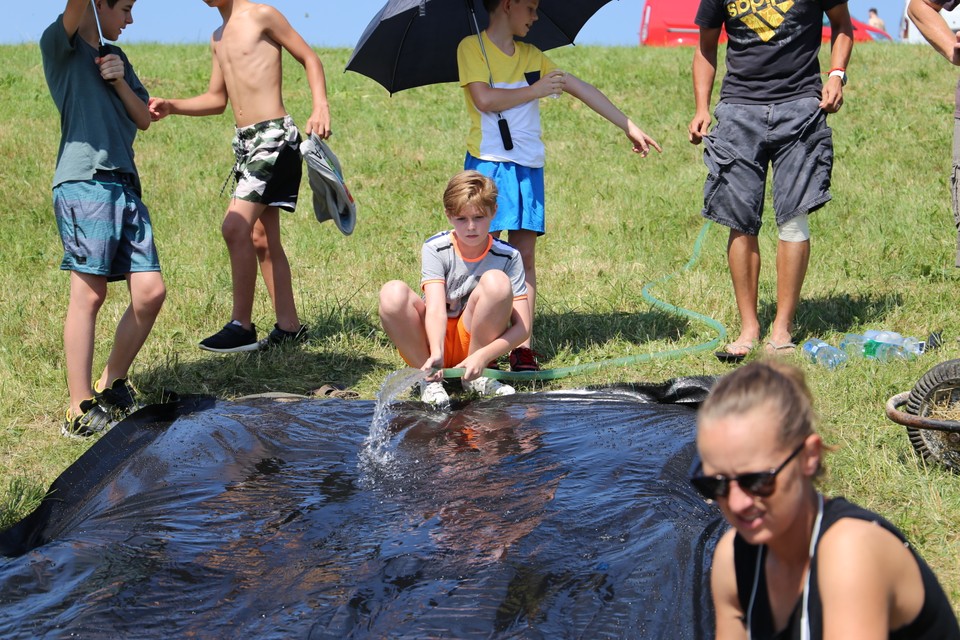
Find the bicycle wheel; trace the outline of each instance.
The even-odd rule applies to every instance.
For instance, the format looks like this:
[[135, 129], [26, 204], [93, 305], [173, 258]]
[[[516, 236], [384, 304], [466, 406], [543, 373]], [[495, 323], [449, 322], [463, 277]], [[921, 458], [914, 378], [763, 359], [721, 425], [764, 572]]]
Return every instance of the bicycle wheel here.
[[[960, 410], [960, 358], [941, 363], [929, 370], [916, 384], [910, 393], [906, 405], [906, 412], [922, 417], [929, 416], [935, 411]], [[911, 427], [906, 427], [909, 439], [916, 452], [926, 460], [936, 461], [955, 473], [960, 473], [960, 432], [949, 432]]]

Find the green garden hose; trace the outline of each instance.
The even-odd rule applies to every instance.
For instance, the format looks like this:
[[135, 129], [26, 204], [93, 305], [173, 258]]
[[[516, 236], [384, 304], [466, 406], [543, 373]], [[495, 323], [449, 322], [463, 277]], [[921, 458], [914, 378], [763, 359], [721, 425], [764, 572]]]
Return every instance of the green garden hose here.
[[[658, 359], [668, 359], [679, 358], [687, 354], [716, 349], [726, 338], [725, 328], [715, 319], [662, 301], [652, 296], [649, 291], [656, 285], [666, 282], [679, 274], [692, 268], [699, 258], [704, 240], [711, 225], [708, 221], [703, 226], [694, 244], [693, 253], [689, 261], [679, 271], [646, 284], [641, 291], [641, 296], [653, 306], [669, 313], [702, 322], [716, 331], [718, 335], [710, 341], [687, 347], [651, 353], [645, 353], [572, 366], [536, 371], [514, 372], [491, 369], [483, 369], [483, 376], [503, 380], [524, 381], [552, 380], [579, 374], [594, 372], [604, 367], [621, 366]], [[448, 368], [443, 371], [445, 378], [457, 378], [462, 376], [464, 368]]]

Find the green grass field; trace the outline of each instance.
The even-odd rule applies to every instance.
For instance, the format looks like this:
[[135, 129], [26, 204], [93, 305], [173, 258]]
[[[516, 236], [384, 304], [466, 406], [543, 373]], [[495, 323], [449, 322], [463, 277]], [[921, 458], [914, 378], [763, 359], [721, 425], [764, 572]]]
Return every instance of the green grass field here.
[[[386, 375], [403, 364], [379, 327], [375, 301], [380, 284], [394, 278], [418, 282], [420, 243], [444, 225], [439, 199], [447, 179], [462, 166], [467, 120], [462, 96], [454, 84], [415, 89], [391, 97], [370, 79], [343, 72], [349, 50], [321, 50], [326, 68], [335, 136], [331, 140], [359, 204], [357, 230], [344, 238], [330, 222], [319, 226], [307, 205], [283, 220], [301, 317], [312, 327], [312, 338], [302, 350], [220, 357], [196, 349], [197, 342], [229, 320], [231, 275], [219, 225], [227, 200], [218, 193], [232, 162], [230, 116], [164, 119], [139, 136], [136, 151], [168, 286], [167, 304], [131, 375], [135, 385], [155, 399], [162, 389], [229, 397], [268, 391], [307, 393], [329, 382], [341, 383], [372, 399]], [[922, 337], [943, 329], [944, 348], [913, 362], [857, 362], [833, 372], [802, 363], [814, 391], [826, 441], [834, 447], [824, 488], [878, 511], [900, 526], [938, 573], [956, 608], [960, 608], [960, 477], [917, 459], [902, 428], [884, 417], [884, 400], [910, 388], [935, 363], [960, 356], [959, 272], [954, 269], [955, 236], [950, 210], [949, 180], [955, 71], [928, 47], [869, 45], [855, 49], [842, 113], [830, 118], [835, 144], [833, 201], [812, 217], [812, 259], [797, 320], [796, 340], [816, 336], [836, 344], [843, 333], [881, 327]], [[702, 226], [702, 150], [687, 143], [686, 126], [692, 115], [691, 49], [575, 47], [551, 54], [564, 69], [596, 85], [665, 147], [662, 156], [640, 159], [620, 132], [570, 97], [541, 101], [547, 153], [548, 234], [538, 243], [539, 303], [534, 335], [545, 366], [553, 368], [690, 347], [712, 340], [717, 333], [701, 323], [666, 313], [641, 298], [643, 284], [677, 274], [652, 290], [659, 299], [717, 319], [733, 333], [738, 327], [725, 257], [726, 232], [710, 228], [698, 263], [682, 273]], [[8, 526], [32, 510], [50, 482], [89, 447], [58, 435], [66, 400], [62, 328], [69, 278], [57, 268], [63, 253], [52, 216], [50, 185], [59, 138], [58, 116], [46, 89], [37, 46], [0, 46], [0, 199], [7, 209], [0, 219], [0, 398], [0, 527]], [[125, 48], [152, 96], [183, 97], [205, 90], [210, 63], [206, 46], [137, 45]], [[658, 382], [674, 377], [727, 371], [708, 353], [693, 353], [527, 386], [530, 391], [616, 382]], [[123, 285], [113, 285], [100, 317], [95, 371], [103, 364], [113, 328], [128, 300]], [[761, 277], [762, 320], [767, 325], [773, 318], [775, 232], [765, 227], [760, 244], [766, 260]], [[309, 109], [307, 85], [297, 64], [286, 59], [286, 106], [301, 124]], [[260, 286], [254, 315], [262, 333], [274, 323], [265, 290]]]

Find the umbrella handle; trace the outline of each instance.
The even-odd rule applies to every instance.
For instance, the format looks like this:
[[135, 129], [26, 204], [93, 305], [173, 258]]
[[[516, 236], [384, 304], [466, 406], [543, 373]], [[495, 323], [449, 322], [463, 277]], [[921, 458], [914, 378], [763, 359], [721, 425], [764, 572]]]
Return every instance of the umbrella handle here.
[[109, 50], [105, 44], [102, 31], [97, 8], [96, 4], [96, 0], [91, 0], [91, 5], [94, 16], [99, 38], [99, 46], [98, 53], [101, 58], [109, 54]]
[[472, 19], [475, 29], [479, 35], [479, 29], [478, 24], [476, 19], [475, 6], [474, 0], [464, 0], [467, 9]]

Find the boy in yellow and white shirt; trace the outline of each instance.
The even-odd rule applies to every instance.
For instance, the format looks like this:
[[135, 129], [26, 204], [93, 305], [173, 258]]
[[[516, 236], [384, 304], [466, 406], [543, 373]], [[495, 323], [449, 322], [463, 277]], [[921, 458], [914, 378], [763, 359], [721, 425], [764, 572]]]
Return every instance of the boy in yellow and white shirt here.
[[[458, 47], [459, 80], [464, 93], [471, 122], [464, 168], [477, 170], [493, 179], [499, 192], [497, 213], [490, 228], [491, 233], [508, 232], [508, 241], [522, 254], [531, 318], [535, 307], [536, 276], [535, 247], [537, 237], [545, 233], [543, 168], [545, 157], [541, 133], [538, 99], [550, 95], [571, 94], [625, 132], [635, 151], [645, 157], [651, 147], [661, 151], [659, 144], [642, 131], [599, 90], [571, 74], [561, 71], [534, 45], [513, 40], [525, 36], [536, 19], [539, 0], [483, 0], [490, 17], [488, 28], [479, 35], [467, 36]], [[510, 353], [510, 367], [514, 372], [540, 369], [528, 339]]]

